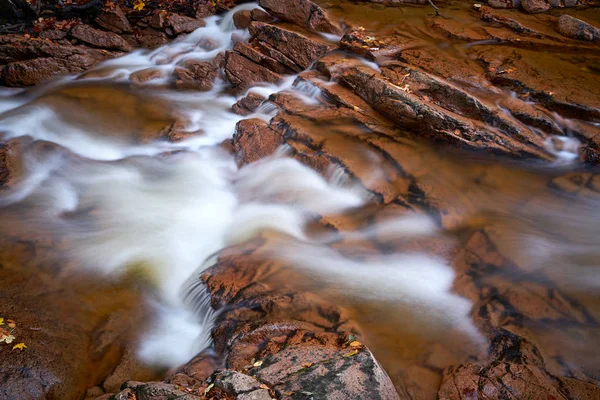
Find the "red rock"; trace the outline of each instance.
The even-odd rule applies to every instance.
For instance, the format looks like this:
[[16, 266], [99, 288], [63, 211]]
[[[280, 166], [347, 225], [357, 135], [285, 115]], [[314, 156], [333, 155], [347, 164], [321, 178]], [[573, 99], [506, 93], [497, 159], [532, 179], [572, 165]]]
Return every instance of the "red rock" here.
[[309, 0], [260, 0], [258, 4], [271, 14], [282, 20], [294, 23], [300, 26], [316, 32], [320, 32], [336, 34], [341, 34], [341, 29], [337, 24], [332, 21], [324, 10], [316, 4]]
[[110, 49], [125, 51], [130, 51], [133, 49], [131, 45], [117, 34], [112, 32], [107, 32], [95, 29], [85, 24], [80, 24], [71, 29], [70, 34], [73, 37], [83, 42], [99, 48]]
[[251, 10], [251, 17], [252, 21], [255, 21], [269, 23], [275, 21], [275, 18], [268, 13], [260, 9], [256, 8], [256, 9]]
[[161, 77], [161, 70], [154, 68], [147, 68], [133, 73], [130, 75], [129, 80], [134, 83], [143, 83]]
[[253, 85], [264, 82], [271, 83], [276, 83], [281, 80], [281, 76], [271, 71], [265, 67], [237, 53], [231, 51], [227, 51], [225, 57], [225, 63], [224, 68], [226, 77], [232, 84], [237, 92], [241, 92]]
[[39, 36], [42, 39], [56, 40], [60, 40], [66, 38], [68, 34], [64, 31], [58, 30], [48, 30], [40, 33]]
[[521, 0], [521, 5], [524, 10], [528, 13], [541, 13], [547, 11], [551, 8], [550, 4], [545, 0]]
[[166, 26], [172, 29], [173, 33], [176, 35], [183, 33], [191, 33], [197, 29], [205, 26], [205, 21], [197, 19], [179, 15], [177, 14], [173, 14], [168, 17], [166, 22]]
[[174, 76], [176, 80], [175, 84], [178, 88], [187, 89], [194, 89], [204, 91], [210, 90], [217, 75], [217, 71], [215, 65], [207, 61], [188, 61], [181, 67], [177, 67], [174, 72]]
[[488, 5], [494, 8], [501, 8], [513, 9], [513, 8], [517, 9], [521, 7], [521, 0], [489, 0]]
[[521, 142], [505, 133], [487, 128], [485, 124], [472, 121], [445, 109], [414, 94], [409, 90], [390, 83], [382, 78], [374, 71], [365, 67], [352, 67], [343, 74], [340, 81], [351, 88], [368, 103], [374, 108], [405, 128], [416, 130], [421, 135], [437, 141], [443, 141], [456, 145], [477, 148], [484, 148], [489, 151], [498, 152], [517, 157], [532, 156], [550, 160], [550, 155], [542, 148], [533, 143]]
[[251, 12], [250, 10], [241, 10], [234, 13], [233, 18], [234, 24], [236, 28], [241, 29], [247, 29], [252, 21]]
[[138, 38], [140, 45], [145, 48], [152, 49], [160, 46], [167, 43], [169, 41], [167, 37], [164, 33], [151, 28], [146, 28], [140, 32], [140, 36]]
[[116, 7], [102, 12], [94, 21], [103, 28], [111, 31], [117, 33], [128, 33], [132, 32], [132, 28], [129, 22], [119, 6], [117, 5]]
[[239, 165], [244, 165], [258, 160], [273, 154], [278, 147], [283, 143], [283, 137], [274, 131], [270, 129], [266, 122], [260, 119], [254, 118], [239, 121], [236, 126], [236, 130], [233, 139], [233, 147], [236, 160]]
[[249, 29], [252, 36], [259, 40], [267, 43], [291, 60], [296, 64], [304, 69], [308, 68], [313, 62], [333, 48], [328, 44], [318, 39], [312, 39], [295, 32], [290, 31], [277, 26], [253, 21]]
[[600, 40], [600, 29], [593, 26], [586, 22], [565, 14], [558, 18], [557, 27], [557, 31], [563, 35], [578, 40], [594, 42]]
[[7, 86], [29, 86], [39, 83], [56, 75], [61, 75], [84, 72], [99, 62], [123, 54], [118, 52], [110, 52], [78, 46], [56, 44], [42, 40], [32, 39], [27, 39], [14, 35], [0, 36], [0, 64], [5, 64], [0, 66], [0, 84]]
[[0, 191], [8, 188], [18, 182], [23, 173], [24, 164], [23, 163], [22, 139], [13, 139], [5, 143], [0, 143]]
[[256, 110], [266, 99], [265, 97], [256, 93], [252, 92], [245, 97], [235, 103], [232, 107], [233, 112], [240, 115], [246, 115], [250, 114]]
[[217, 10], [216, 7], [215, 2], [214, 2], [210, 0], [200, 0], [198, 5], [196, 9], [196, 15], [195, 13], [196, 18], [205, 18], [212, 15], [216, 14]]

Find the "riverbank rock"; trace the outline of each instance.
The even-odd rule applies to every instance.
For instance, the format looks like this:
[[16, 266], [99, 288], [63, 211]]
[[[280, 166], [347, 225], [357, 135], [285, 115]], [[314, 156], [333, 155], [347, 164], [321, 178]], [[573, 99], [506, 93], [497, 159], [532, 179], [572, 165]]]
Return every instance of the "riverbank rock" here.
[[551, 7], [549, 3], [545, 0], [521, 0], [521, 6], [526, 12], [531, 14], [544, 12], [549, 10]]
[[56, 75], [84, 72], [101, 61], [124, 54], [120, 52], [112, 52], [67, 44], [57, 44], [39, 39], [27, 38], [17, 35], [5, 35], [0, 37], [0, 84], [14, 87], [31, 86], [42, 82]]
[[579, 40], [593, 42], [600, 41], [600, 29], [586, 22], [565, 14], [558, 18], [557, 27], [558, 32], [565, 36]]
[[308, 0], [260, 0], [259, 5], [272, 15], [284, 21], [287, 21], [315, 32], [321, 32], [335, 34], [337, 35], [341, 33], [341, 28], [334, 22], [330, 18], [324, 10], [316, 4]]
[[132, 33], [132, 27], [130, 23], [120, 7], [118, 5], [112, 9], [102, 12], [94, 21], [103, 28], [118, 34], [123, 33]]
[[246, 115], [250, 114], [256, 110], [266, 99], [265, 97], [257, 93], [251, 92], [246, 96], [235, 103], [232, 107], [232, 111], [240, 115]]
[[126, 52], [133, 49], [130, 44], [118, 35], [112, 32], [107, 32], [92, 28], [88, 25], [81, 24], [74, 27], [70, 32], [71, 37], [93, 46], [110, 50], [118, 50]]

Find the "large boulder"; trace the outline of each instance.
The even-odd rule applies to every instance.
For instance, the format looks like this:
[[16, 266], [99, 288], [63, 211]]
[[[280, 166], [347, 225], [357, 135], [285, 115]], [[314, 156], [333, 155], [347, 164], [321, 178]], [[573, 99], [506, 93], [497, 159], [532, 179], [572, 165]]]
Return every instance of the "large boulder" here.
[[267, 68], [235, 52], [227, 51], [225, 57], [224, 71], [227, 78], [237, 92], [242, 92], [251, 86], [260, 83], [278, 83], [282, 78], [280, 75], [273, 72]]
[[45, 40], [26, 38], [16, 35], [5, 35], [0, 37], [0, 85], [19, 87], [35, 85], [57, 75], [83, 72], [92, 67], [99, 62], [123, 54], [119, 52], [113, 52], [79, 46], [73, 46], [69, 44], [63, 45], [52, 43]]
[[80, 24], [71, 29], [70, 35], [74, 38], [80, 41], [93, 46], [105, 49], [125, 51], [131, 51], [133, 48], [128, 42], [115, 33], [98, 30], [84, 24]]
[[565, 14], [558, 18], [557, 27], [557, 31], [563, 35], [578, 40], [594, 42], [600, 40], [600, 29], [586, 22]]
[[317, 38], [311, 38], [289, 30], [273, 25], [267, 24], [260, 22], [252, 22], [249, 28], [252, 37], [268, 44], [291, 60], [303, 69], [307, 68], [316, 60], [329, 51], [333, 49], [331, 45]]
[[291, 22], [315, 32], [320, 32], [336, 34], [342, 33], [339, 25], [332, 21], [325, 11], [316, 4], [309, 0], [260, 0], [259, 5], [273, 15], [285, 21]]
[[114, 8], [103, 12], [95, 19], [95, 22], [103, 28], [118, 34], [123, 33], [128, 33], [132, 32], [132, 27], [121, 9], [118, 5]]

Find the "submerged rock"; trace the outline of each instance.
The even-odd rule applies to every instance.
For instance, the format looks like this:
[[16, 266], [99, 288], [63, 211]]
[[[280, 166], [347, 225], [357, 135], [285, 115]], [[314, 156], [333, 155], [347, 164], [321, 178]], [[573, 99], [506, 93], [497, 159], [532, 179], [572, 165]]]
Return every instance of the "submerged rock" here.
[[586, 22], [565, 14], [558, 18], [557, 27], [558, 32], [565, 36], [578, 40], [594, 42], [600, 40], [600, 29]]

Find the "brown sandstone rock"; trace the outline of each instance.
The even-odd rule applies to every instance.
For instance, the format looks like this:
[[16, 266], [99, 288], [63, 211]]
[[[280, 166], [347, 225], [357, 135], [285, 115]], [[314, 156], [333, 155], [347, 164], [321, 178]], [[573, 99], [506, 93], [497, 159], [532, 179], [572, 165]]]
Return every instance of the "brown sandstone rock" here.
[[256, 93], [252, 92], [246, 96], [235, 103], [232, 107], [233, 112], [240, 115], [246, 115], [250, 114], [256, 110], [266, 99], [265, 97]]
[[239, 10], [241, 11], [237, 11], [233, 16], [233, 19], [235, 27], [239, 29], [245, 29], [249, 27], [251, 22], [252, 22], [251, 10]]
[[537, 13], [541, 13], [547, 11], [551, 8], [550, 4], [545, 0], [521, 0], [521, 5], [524, 10], [528, 13], [532, 14]]
[[237, 53], [231, 51], [227, 51], [225, 57], [225, 63], [224, 68], [226, 77], [232, 84], [237, 92], [242, 92], [251, 86], [261, 82], [276, 83], [281, 80], [281, 76], [271, 71], [265, 67]]
[[233, 138], [233, 147], [236, 160], [240, 166], [251, 163], [266, 157], [274, 153], [277, 148], [283, 143], [283, 137], [276, 132], [269, 128], [266, 122], [260, 119], [255, 118], [239, 121], [236, 126], [236, 131]]
[[99, 62], [123, 54], [118, 52], [111, 52], [71, 45], [61, 45], [37, 39], [29, 39], [14, 35], [0, 36], [0, 84], [8, 86], [29, 86], [39, 83], [56, 75], [60, 75], [83, 72]]
[[99, 48], [110, 49], [125, 51], [130, 51], [133, 49], [130, 44], [114, 32], [107, 32], [95, 29], [86, 24], [81, 24], [74, 27], [70, 32], [71, 36], [83, 42]]
[[256, 8], [256, 9], [251, 10], [251, 17], [252, 21], [255, 21], [269, 23], [273, 22], [275, 19], [272, 15], [260, 9]]
[[197, 29], [205, 26], [205, 21], [197, 19], [176, 14], [173, 14], [168, 17], [166, 22], [166, 26], [172, 30], [173, 34], [178, 35], [182, 33], [190, 33]]
[[488, 5], [494, 8], [508, 8], [510, 9], [515, 8], [517, 9], [521, 7], [521, 0], [490, 0], [489, 2], [488, 0]]
[[137, 39], [142, 47], [150, 49], [153, 49], [167, 43], [169, 40], [165, 33], [156, 30], [151, 28], [148, 28], [141, 30], [140, 35]]
[[341, 34], [341, 29], [337, 24], [332, 21], [324, 10], [316, 4], [309, 0], [260, 0], [259, 5], [273, 15], [285, 21], [291, 22], [315, 32], [320, 32], [336, 34]]
[[178, 88], [187, 89], [194, 89], [204, 91], [210, 90], [217, 75], [217, 71], [215, 65], [207, 61], [188, 61], [184, 63], [183, 67], [177, 67], [174, 72], [174, 76], [176, 80], [175, 84]]
[[557, 31], [563, 35], [574, 39], [592, 42], [600, 40], [600, 29], [595, 27], [588, 23], [568, 15], [564, 14], [558, 18], [557, 27]]
[[252, 22], [249, 29], [252, 36], [258, 40], [265, 42], [294, 62], [303, 69], [307, 68], [316, 60], [333, 48], [325, 42], [315, 38], [312, 39], [297, 33], [272, 25], [259, 22]]
[[365, 67], [353, 67], [342, 75], [341, 82], [350, 87], [370, 105], [390, 118], [401, 126], [414, 130], [437, 141], [443, 141], [457, 145], [478, 148], [484, 148], [488, 151], [503, 153], [514, 157], [533, 156], [545, 159], [551, 158], [546, 151], [538, 146], [520, 142], [503, 133], [490, 130], [483, 124], [474, 123], [461, 116], [420, 98], [407, 89], [387, 82], [374, 71]]
[[23, 144], [23, 139], [13, 139], [4, 143], [0, 143], [0, 192], [17, 183], [22, 175], [24, 166], [22, 158], [23, 156], [22, 148]]
[[56, 40], [60, 40], [66, 38], [68, 34], [64, 31], [58, 30], [48, 30], [40, 33], [39, 36], [42, 39]]
[[160, 69], [152, 68], [147, 68], [133, 73], [130, 75], [129, 80], [134, 83], [143, 83], [161, 77], [161, 73]]
[[129, 22], [120, 7], [117, 5], [116, 7], [111, 9], [107, 11], [103, 11], [94, 21], [103, 28], [119, 34], [120, 33], [128, 33], [132, 32], [132, 28]]

